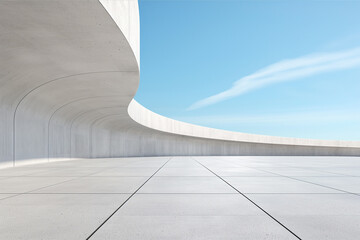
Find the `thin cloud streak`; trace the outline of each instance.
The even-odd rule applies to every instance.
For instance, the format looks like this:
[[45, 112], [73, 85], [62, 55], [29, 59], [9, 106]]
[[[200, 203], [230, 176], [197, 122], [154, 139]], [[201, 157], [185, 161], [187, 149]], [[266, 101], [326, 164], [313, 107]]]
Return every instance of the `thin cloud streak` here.
[[268, 66], [240, 79], [233, 83], [232, 87], [224, 91], [196, 102], [190, 106], [187, 110], [192, 110], [215, 104], [222, 101], [235, 97], [265, 86], [281, 82], [290, 81], [322, 73], [352, 68], [360, 66], [360, 48], [349, 49], [351, 50], [327, 53], [317, 53], [293, 59], [287, 59]]

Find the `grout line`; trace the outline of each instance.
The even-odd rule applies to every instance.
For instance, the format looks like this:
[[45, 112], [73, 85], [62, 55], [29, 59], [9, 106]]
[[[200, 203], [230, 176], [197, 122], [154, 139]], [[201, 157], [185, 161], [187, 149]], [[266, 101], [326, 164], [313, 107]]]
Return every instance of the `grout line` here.
[[[82, 177], [103, 178], [122, 178], [143, 177], [147, 177], [151, 176], [151, 174], [145, 175], [117, 175], [91, 176], [87, 174], [83, 175], [83, 174], [78, 175], [74, 174], [75, 175], [54, 175], [44, 176], [46, 175], [38, 176], [31, 175], [7, 176], [0, 176], [0, 181], [11, 178], [45, 178], [66, 177]], [[322, 176], [302, 175], [296, 176], [280, 175], [280, 174], [276, 176], [260, 175], [253, 176], [255, 175], [221, 175], [222, 177], [233, 178], [231, 177], [238, 178], [272, 178], [291, 177], [295, 178], [300, 177], [306, 177], [327, 178], [329, 177], [334, 178], [345, 178], [349, 177], [356, 178], [360, 178], [360, 177], [346, 176]], [[203, 176], [197, 175], [157, 175], [156, 178], [169, 177], [202, 177], [214, 177], [211, 175], [201, 175]]]
[[[27, 176], [26, 179], [27, 177], [32, 178], [50, 178], [67, 177], [72, 177], [79, 178], [83, 177], [100, 178], [133, 178], [148, 177], [152, 175], [147, 175], [139, 176], [141, 175], [135, 176], [91, 176], [91, 174], [96, 174], [100, 172], [96, 172], [94, 173], [83, 175], [77, 175], [79, 176], [73, 175], [62, 175], [44, 176]], [[25, 176], [20, 176], [23, 177]], [[1, 178], [0, 180], [1, 182]]]
[[[338, 175], [344, 177], [352, 177], [354, 176], [346, 174], [333, 172], [329, 171], [321, 170], [317, 169], [322, 167], [302, 167], [296, 166], [286, 165], [289, 166], [291, 168], [295, 168], [303, 170], [308, 170], [315, 171], [323, 173], [328, 173]], [[333, 177], [332, 175], [331, 177]]]
[[244, 194], [234, 187], [229, 183], [221, 177], [208, 168], [204, 165], [195, 159], [193, 159], [205, 168], [216, 176], [232, 188], [237, 192], [240, 194], [254, 205], [271, 218], [279, 224], [294, 236], [298, 239], [300, 240], [302, 239], [298, 236], [292, 231], [283, 224], [281, 222], [271, 215], [261, 207]]
[[[15, 193], [3, 192], [5, 193], [0, 193], [0, 197], [2, 195], [16, 194], [21, 195], [57, 195], [55, 194], [62, 195], [103, 195], [101, 194], [110, 195], [129, 195], [133, 193], [129, 192], [78, 192], [80, 193], [72, 192], [65, 192], [41, 193], [33, 192], [19, 193]], [[255, 192], [254, 193], [250, 192], [243, 192], [243, 194], [254, 195], [348, 195], [348, 193], [344, 193], [340, 192], [338, 193], [283, 193]], [[196, 193], [182, 192], [170, 193], [166, 192], [160, 193], [162, 192], [157, 192], [155, 193], [137, 193], [135, 194], [142, 195], [185, 195], [232, 195], [236, 194], [237, 195], [239, 193]]]
[[[68, 177], [72, 179], [70, 179], [60, 182], [50, 185], [42, 187], [25, 192], [21, 193], [14, 193], [16, 194], [5, 198], [0, 199], [0, 201], [10, 198], [26, 194], [34, 194], [33, 192], [49, 187], [55, 186], [61, 184], [75, 180], [86, 177], [93, 175], [91, 174], [96, 174], [102, 171], [104, 170], [102, 170], [84, 176], [76, 177]], [[12, 194], [14, 194], [13, 192]]]
[[[89, 177], [87, 176], [94, 178], [109, 178], [111, 177], [116, 178], [147, 177], [151, 176], [151, 174], [143, 175], [115, 175], [91, 176], [88, 174], [81, 174], [77, 175], [75, 174], [73, 175], [48, 175], [50, 176], [43, 175], [39, 176], [35, 175], [24, 175], [14, 176], [16, 175], [8, 176], [0, 176], [0, 181], [5, 179], [12, 178], [44, 178], [65, 177]], [[292, 177], [294, 178], [299, 177], [306, 177], [327, 178], [360, 178], [360, 177], [354, 176], [327, 176], [305, 175], [299, 175], [295, 176], [283, 175], [275, 173], [272, 174], [277, 174], [276, 176], [260, 175], [220, 175], [223, 177], [227, 177], [232, 178], [230, 177], [243, 178], [259, 178], [257, 177], [266, 178], [271, 178]], [[211, 175], [157, 175], [156, 178], [165, 177], [214, 177]], [[96, 172], [95, 174], [99, 173], [100, 172]]]
[[[301, 182], [302, 182], [318, 186], [334, 190], [345, 193], [349, 194], [358, 195], [358, 194], [351, 192], [350, 192], [336, 188], [330, 187], [325, 185], [319, 184], [304, 180], [296, 178], [296, 177], [289, 176], [283, 175], [277, 173], [273, 173], [269, 171], [264, 170], [251, 167], [248, 168], [250, 168], [265, 172], [277, 175], [280, 177], [284, 177]], [[338, 176], [335, 176], [335, 178], [338, 178]], [[304, 177], [308, 177], [310, 176], [306, 176]], [[331, 177], [330, 175], [329, 177]]]
[[[46, 169], [48, 170], [43, 170], [37, 173], [27, 173], [19, 175], [15, 175], [1, 176], [0, 174], [0, 178], [9, 178], [24, 177], [32, 177], [33, 174], [37, 174], [44, 173], [49, 171], [51, 170]], [[13, 167], [9, 169], [14, 169], [14, 167]]]
[[118, 207], [109, 217], [105, 219], [105, 221], [96, 228], [86, 239], [87, 240], [88, 240], [104, 225], [117, 211], [121, 209], [121, 207], [125, 205], [142, 187], [158, 172], [173, 158], [169, 158], [159, 169], [144, 182], [138, 189], [134, 192]]

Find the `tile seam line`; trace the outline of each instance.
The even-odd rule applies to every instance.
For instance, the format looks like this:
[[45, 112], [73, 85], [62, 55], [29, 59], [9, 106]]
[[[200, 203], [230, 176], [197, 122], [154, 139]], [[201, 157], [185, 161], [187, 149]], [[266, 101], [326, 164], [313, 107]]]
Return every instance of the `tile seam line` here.
[[[319, 184], [312, 182], [297, 178], [296, 176], [290, 176], [282, 175], [277, 173], [273, 173], [268, 171], [255, 168], [249, 167], [250, 168], [261, 171], [277, 175], [280, 177], [283, 177], [294, 180], [301, 182], [307, 183], [312, 185], [319, 186], [325, 188], [326, 188], [340, 192], [353, 195], [360, 195], [356, 193], [355, 192], [351, 192], [336, 188], [335, 188], [328, 186], [320, 184]], [[308, 177], [310, 176], [306, 176], [304, 177]], [[337, 176], [336, 178], [338, 178]]]
[[[66, 192], [46, 193], [28, 192], [24, 193], [10, 192], [2, 192], [4, 193], [0, 193], [0, 196], [3, 195], [13, 194], [17, 196], [18, 195], [122, 195], [120, 194], [130, 195], [133, 193], [129, 192]], [[163, 193], [135, 193], [138, 195], [238, 195], [238, 193], [189, 193], [185, 192], [173, 193], [169, 193], [165, 192]], [[346, 193], [265, 193], [255, 193], [247, 192], [243, 194], [252, 195], [350, 195]]]
[[342, 177], [346, 177], [350, 176], [351, 178], [351, 175], [344, 174], [340, 173], [336, 173], [323, 170], [314, 169], [313, 167], [301, 167], [297, 166], [285, 165], [288, 166], [290, 168], [295, 168], [303, 170], [308, 170], [310, 169], [311, 171], [315, 171], [323, 173], [327, 173], [334, 174], [338, 175]]
[[[103, 170], [83, 176], [75, 177], [69, 176], [70, 179], [56, 183], [49, 185], [38, 188], [28, 191], [20, 193], [10, 193], [15, 195], [9, 196], [5, 198], [0, 199], [0, 201], [15, 197], [23, 195], [32, 194], [34, 194], [34, 192], [50, 187], [51, 187], [65, 183], [82, 178], [90, 176], [93, 174], [96, 174], [102, 171]], [[45, 193], [43, 194], [48, 194], [46, 193]], [[21, 175], [20, 177], [22, 177]], [[2, 194], [4, 194], [3, 192]]]
[[170, 157], [167, 161], [152, 174], [148, 179], [127, 198], [117, 209], [100, 224], [86, 239], [87, 240], [88, 240], [104, 225], [107, 221], [111, 219], [111, 217], [115, 215], [132, 197], [145, 185], [148, 181], [164, 167], [173, 157]]
[[265, 210], [248, 197], [243, 193], [241, 192], [221, 177], [215, 173], [207, 167], [194, 158], [191, 159], [193, 159], [205, 168], [216, 176], [237, 192], [242, 196], [249, 201], [259, 209], [276, 222], [280, 225], [295, 237], [300, 240], [302, 240], [302, 239], [287, 227]]
[[[37, 176], [36, 174], [41, 174], [39, 173], [34, 173], [33, 175], [29, 175], [9, 176], [0, 176], [2, 178], [3, 177], [4, 179], [11, 178], [23, 177], [24, 178], [45, 178], [66, 177], [82, 177], [103, 178], [130, 178], [145, 177], [149, 177], [149, 175], [128, 175], [130, 176], [125, 175], [119, 176], [121, 175], [111, 175], [105, 176], [107, 175], [100, 176], [74, 175], [41, 175]], [[325, 178], [328, 176], [288, 176], [284, 175], [274, 176], [234, 176], [222, 175], [222, 177], [231, 178], [277, 178], [286, 177], [295, 179], [301, 181], [295, 178], [302, 177], [310, 177]], [[177, 175], [175, 176], [154, 176], [154, 178], [175, 178], [186, 177], [199, 178], [214, 177], [212, 176], [190, 176], [192, 175], [186, 176]], [[345, 176], [336, 176], [333, 178], [348, 178]], [[360, 177], [354, 177], [352, 178], [360, 178]], [[349, 177], [353, 177], [352, 176], [348, 176]], [[304, 180], [300, 180], [302, 181], [306, 181]]]

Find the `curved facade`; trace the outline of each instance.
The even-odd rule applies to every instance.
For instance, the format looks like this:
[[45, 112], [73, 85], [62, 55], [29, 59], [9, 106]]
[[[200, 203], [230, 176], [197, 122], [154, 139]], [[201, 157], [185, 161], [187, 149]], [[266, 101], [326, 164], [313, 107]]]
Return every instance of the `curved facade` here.
[[139, 83], [139, 17], [137, 1], [95, 0], [88, 1], [74, 0], [68, 1], [54, 0], [25, 1], [0, 1], [0, 85], [0, 167], [7, 167], [28, 163], [52, 161], [62, 159], [135, 156], [187, 155], [360, 155], [360, 142], [324, 141], [274, 137], [237, 133], [201, 127], [169, 119], [151, 112], [133, 100]]

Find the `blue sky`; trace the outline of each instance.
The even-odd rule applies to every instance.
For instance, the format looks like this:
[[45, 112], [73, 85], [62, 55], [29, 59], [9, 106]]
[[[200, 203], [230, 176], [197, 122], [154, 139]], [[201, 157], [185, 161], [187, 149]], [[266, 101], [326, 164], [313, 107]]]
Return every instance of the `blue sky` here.
[[321, 139], [360, 140], [360, 1], [267, 1], [228, 1], [224, 0], [202, 1], [162, 1], [140, 0], [141, 40], [141, 75], [140, 86], [135, 99], [140, 103], [151, 110], [162, 115], [186, 122], [227, 130], [269, 135]]

